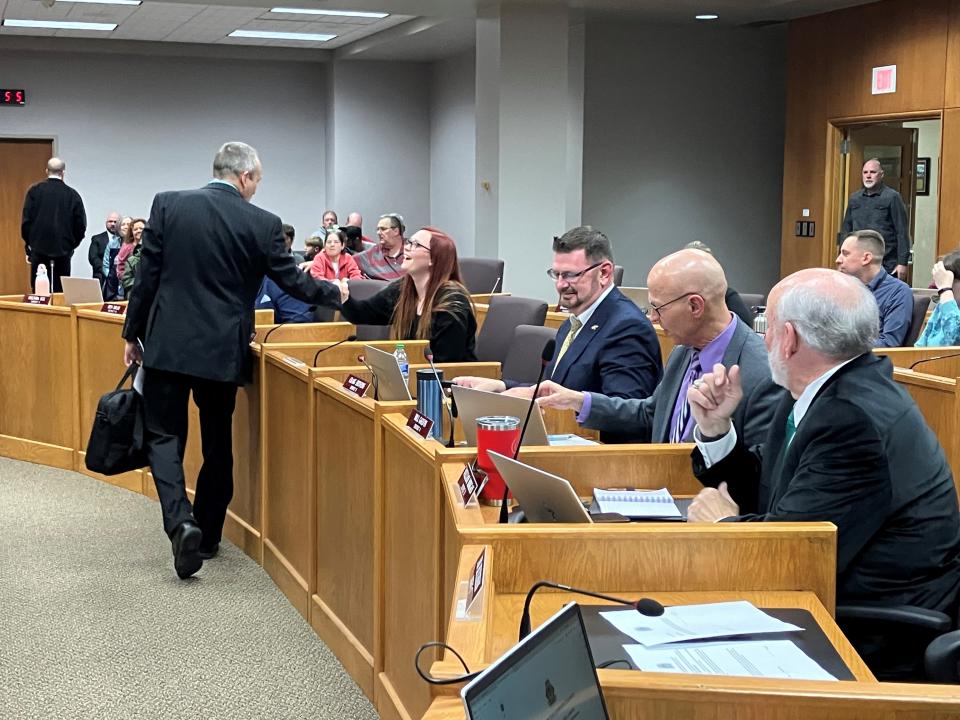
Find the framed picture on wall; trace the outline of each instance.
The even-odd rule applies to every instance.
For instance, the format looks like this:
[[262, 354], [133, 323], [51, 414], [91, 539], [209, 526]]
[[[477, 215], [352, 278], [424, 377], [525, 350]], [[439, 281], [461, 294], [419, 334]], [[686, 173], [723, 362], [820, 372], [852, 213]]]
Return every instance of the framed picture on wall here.
[[928, 196], [930, 191], [929, 185], [930, 165], [930, 157], [924, 158], [917, 158], [916, 177], [916, 195], [921, 196]]

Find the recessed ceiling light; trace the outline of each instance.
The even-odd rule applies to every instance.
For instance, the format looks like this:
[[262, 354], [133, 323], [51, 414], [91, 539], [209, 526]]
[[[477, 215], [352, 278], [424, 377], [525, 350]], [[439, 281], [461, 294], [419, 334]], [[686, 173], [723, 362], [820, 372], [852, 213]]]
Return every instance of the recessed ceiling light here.
[[334, 34], [305, 33], [287, 32], [255, 31], [239, 30], [235, 30], [228, 35], [231, 37], [286, 40], [302, 41], [325, 42], [338, 36]]
[[353, 11], [314, 9], [293, 8], [285, 7], [275, 7], [269, 11], [273, 13], [320, 15], [350, 17], [376, 18], [381, 19], [389, 16], [388, 13]]
[[61, 3], [67, 2], [78, 3], [101, 4], [126, 5], [138, 6], [141, 5], [141, 0], [55, 0]]
[[716, 20], [719, 16], [715, 14], [699, 14], [695, 16], [695, 20], [703, 21]]
[[35, 28], [77, 30], [106, 31], [112, 31], [117, 27], [117, 23], [99, 23], [67, 21], [29, 20], [5, 19], [2, 24], [6, 27]]

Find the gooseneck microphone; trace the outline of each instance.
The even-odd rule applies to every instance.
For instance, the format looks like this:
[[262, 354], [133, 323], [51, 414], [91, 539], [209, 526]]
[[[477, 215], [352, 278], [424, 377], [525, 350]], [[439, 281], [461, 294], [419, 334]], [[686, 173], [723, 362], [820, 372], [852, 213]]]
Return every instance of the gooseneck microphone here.
[[424, 350], [424, 356], [428, 362], [436, 380], [441, 398], [441, 404], [446, 408], [450, 422], [449, 438], [445, 446], [449, 448], [454, 448], [454, 415], [450, 405], [446, 402], [447, 398], [443, 385], [433, 361], [433, 354], [431, 349], [428, 345]]
[[[544, 375], [545, 369], [552, 359], [556, 348], [556, 340], [552, 338], [544, 345], [541, 355], [541, 365], [537, 381], [530, 402], [517, 446], [512, 458], [516, 460], [519, 454], [520, 449], [536, 400], [538, 391]], [[504, 524], [508, 523], [508, 512], [509, 488], [504, 482], [504, 491], [500, 508], [499, 523]]]
[[261, 344], [265, 344], [271, 335], [280, 328], [288, 324], [296, 322], [301, 318], [311, 316], [316, 311], [317, 307], [316, 305], [311, 305], [305, 310], [298, 313], [291, 318], [277, 325], [269, 330], [261, 342]]
[[364, 355], [358, 355], [357, 360], [364, 365], [371, 375], [374, 391], [374, 400], [379, 401], [378, 392], [378, 379], [377, 375], [371, 366], [366, 361]]
[[357, 335], [353, 334], [342, 340], [335, 343], [324, 348], [319, 349], [314, 356], [312, 366], [315, 367], [319, 355], [340, 345], [347, 342], [353, 342], [357, 340]]
[[526, 596], [519, 627], [518, 640], [523, 640], [531, 631], [530, 606], [534, 595], [541, 587], [547, 587], [603, 600], [635, 608], [640, 614], [650, 617], [662, 616], [665, 610], [662, 604], [652, 599], [644, 598], [637, 600], [628, 600], [545, 580], [536, 582], [529, 590]]
[[955, 357], [960, 357], [960, 353], [952, 353], [928, 358], [923, 358], [917, 361], [910, 365], [908, 369], [912, 370], [918, 365], [928, 362]]
[[495, 294], [497, 293], [497, 289], [501, 282], [502, 278], [502, 276], [498, 276], [490, 292], [490, 294]]

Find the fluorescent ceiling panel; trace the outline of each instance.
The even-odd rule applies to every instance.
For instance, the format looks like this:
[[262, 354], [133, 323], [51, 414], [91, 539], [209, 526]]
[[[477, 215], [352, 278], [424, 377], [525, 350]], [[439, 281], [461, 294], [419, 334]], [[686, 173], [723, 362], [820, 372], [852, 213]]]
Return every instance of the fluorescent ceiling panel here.
[[112, 31], [117, 27], [117, 23], [99, 23], [67, 21], [26, 20], [10, 19], [6, 19], [2, 22], [5, 27], [38, 28], [69, 30]]
[[[334, 10], [275, 7], [269, 11], [275, 13], [318, 15], [352, 17], [375, 18], [380, 19], [388, 17], [388, 13]], [[85, 0], [89, 2], [94, 0]]]
[[63, 3], [78, 3], [99, 4], [122, 5], [127, 5], [138, 6], [141, 4], [141, 0], [56, 0], [56, 2]]
[[304, 33], [242, 30], [236, 30], [228, 34], [230, 37], [268, 39], [321, 42], [329, 41], [337, 36], [330, 34]]

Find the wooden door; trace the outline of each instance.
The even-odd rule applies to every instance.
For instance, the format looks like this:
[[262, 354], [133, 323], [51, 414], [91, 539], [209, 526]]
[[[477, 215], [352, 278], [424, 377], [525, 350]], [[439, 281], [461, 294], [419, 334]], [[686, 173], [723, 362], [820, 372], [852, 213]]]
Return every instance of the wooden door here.
[[31, 268], [25, 261], [24, 246], [20, 234], [20, 227], [24, 198], [27, 190], [32, 184], [45, 179], [45, 165], [53, 154], [52, 140], [0, 139], [0, 294], [16, 294], [30, 291], [29, 273]]

